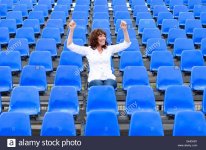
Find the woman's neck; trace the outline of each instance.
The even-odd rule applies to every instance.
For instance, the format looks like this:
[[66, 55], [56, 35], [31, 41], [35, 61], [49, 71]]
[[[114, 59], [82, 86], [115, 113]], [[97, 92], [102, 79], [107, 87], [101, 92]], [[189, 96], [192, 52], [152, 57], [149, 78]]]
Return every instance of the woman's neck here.
[[102, 46], [97, 46], [97, 48], [95, 48], [99, 51], [98, 52], [102, 53], [103, 49]]

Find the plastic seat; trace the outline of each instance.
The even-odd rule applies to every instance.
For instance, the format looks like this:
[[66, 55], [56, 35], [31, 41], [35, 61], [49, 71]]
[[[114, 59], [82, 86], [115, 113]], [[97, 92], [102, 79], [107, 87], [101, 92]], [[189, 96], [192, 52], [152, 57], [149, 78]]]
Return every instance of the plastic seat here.
[[107, 3], [107, 0], [95, 0], [94, 3], [94, 5], [107, 5], [108, 1]]
[[34, 31], [35, 34], [40, 34], [40, 24], [38, 19], [27, 19], [25, 20], [24, 20], [23, 24], [23, 28], [28, 27], [32, 27]]
[[170, 29], [173, 28], [179, 28], [179, 24], [177, 20], [175, 19], [165, 19], [162, 21], [161, 32], [162, 34], [166, 34], [167, 35], [168, 34]]
[[109, 20], [109, 13], [105, 12], [97, 12], [93, 14], [93, 20], [98, 19], [104, 19]]
[[34, 86], [38, 91], [43, 92], [47, 90], [47, 86], [46, 71], [44, 67], [42, 66], [29, 66], [29, 65], [24, 67], [21, 73], [20, 80], [19, 82], [20, 86], [26, 86], [25, 88], [29, 86]]
[[79, 105], [77, 92], [75, 88], [76, 87], [68, 86], [56, 86], [52, 88], [50, 95], [48, 107], [48, 112], [65, 112], [73, 114], [71, 115], [75, 115], [79, 114]]
[[186, 35], [186, 33], [184, 29], [180, 29], [172, 28], [171, 30], [170, 28], [168, 35], [168, 39], [167, 44], [174, 44], [175, 40], [175, 39], [180, 38], [187, 38]]
[[44, 25], [44, 12], [42, 11], [31, 11], [29, 14], [28, 19], [38, 19], [40, 24], [40, 25]]
[[113, 8], [113, 18], [117, 12], [121, 11], [128, 12], [128, 9], [126, 5], [115, 5]]
[[7, 44], [8, 44], [9, 40], [9, 29], [6, 27], [0, 27], [0, 34], [1, 32], [0, 37], [0, 45]]
[[157, 112], [135, 112], [132, 116], [130, 123], [129, 134], [129, 136], [164, 136], [164, 131], [162, 123], [160, 114]]
[[66, 16], [64, 11], [53, 11], [51, 14], [50, 20], [51, 19], [61, 19], [64, 25], [66, 25]]
[[108, 13], [108, 6], [104, 5], [94, 5], [93, 12], [95, 13], [100, 12], [104, 12]]
[[92, 26], [92, 30], [96, 29], [97, 28], [110, 28], [110, 25], [109, 20], [103, 19], [95, 19], [94, 21], [93, 19]]
[[[116, 42], [119, 43], [120, 43], [121, 40], [124, 39], [124, 35], [122, 29], [119, 29], [117, 35]], [[136, 39], [136, 34], [135, 30], [130, 28], [129, 30], [128, 28], [128, 32], [130, 39]]]
[[9, 66], [11, 68], [12, 72], [17, 71], [21, 71], [21, 57], [19, 52], [17, 51], [0, 51], [0, 66]]
[[204, 5], [194, 5], [194, 10], [193, 8], [194, 15], [195, 17], [200, 18], [200, 14], [203, 12], [206, 12], [206, 6]]
[[180, 66], [182, 71], [184, 71], [191, 72], [192, 68], [192, 67], [197, 66], [202, 66], [204, 65], [204, 61], [203, 56], [201, 52], [196, 50], [185, 50], [187, 51], [183, 51], [181, 55], [181, 61]]
[[168, 87], [165, 92], [164, 103], [164, 113], [168, 115], [176, 115], [177, 112], [182, 111], [194, 111], [195, 109], [192, 93], [191, 89], [188, 87], [187, 86], [173, 85]]
[[61, 39], [60, 32], [59, 28], [47, 27], [43, 29], [41, 38], [45, 38], [54, 39], [56, 42], [56, 44], [61, 44]]
[[185, 25], [185, 29], [187, 34], [193, 34], [193, 30], [196, 28], [202, 28], [202, 25], [200, 20], [194, 19], [187, 19]]
[[157, 25], [162, 25], [163, 20], [166, 19], [173, 19], [173, 16], [171, 12], [160, 12], [159, 14], [158, 12], [157, 21]]
[[[118, 33], [119, 28], [120, 30], [120, 25], [122, 20], [121, 19], [117, 19], [115, 26], [115, 33]], [[132, 28], [133, 27], [132, 24], [132, 20], [130, 19], [124, 19], [124, 20], [127, 24], [128, 28]]]
[[77, 66], [58, 66], [56, 73], [56, 76], [54, 81], [54, 85], [57, 86], [73, 86], [78, 90], [76, 91], [80, 91], [82, 87], [81, 82], [80, 72]]
[[47, 5], [49, 11], [50, 10], [52, 9], [52, 0], [39, 0], [38, 3], [40, 5]]
[[200, 18], [202, 25], [206, 25], [206, 12], [202, 12], [200, 15]]
[[5, 112], [0, 115], [0, 136], [31, 136], [32, 132], [31, 127], [29, 115], [28, 115], [24, 113], [9, 112]]
[[148, 9], [148, 7], [144, 5], [135, 5], [133, 11], [133, 16], [136, 17], [136, 14], [139, 12], [149, 12]]
[[40, 135], [43, 136], [76, 136], [76, 132], [74, 119], [72, 115], [72, 114], [65, 112], [46, 112], [46, 113], [43, 120], [41, 131]]
[[114, 19], [114, 23], [116, 23], [117, 19], [121, 19], [122, 20], [127, 19], [131, 19], [130, 16], [129, 12], [121, 11], [117, 11], [115, 14]]
[[158, 38], [151, 38], [147, 40], [146, 49], [146, 56], [149, 56], [150, 57], [152, 53], [152, 52], [157, 51], [166, 51], [167, 49], [166, 43], [164, 39]]
[[195, 28], [193, 31], [193, 40], [194, 44], [201, 44], [201, 40], [204, 38], [206, 38], [206, 29], [204, 28]]
[[157, 15], [161, 12], [169, 12], [168, 8], [164, 5], [155, 5], [153, 11], [153, 17], [155, 18], [159, 16]]
[[88, 113], [86, 121], [85, 130], [85, 136], [120, 136], [120, 131], [118, 123], [118, 120], [115, 112], [111, 111], [93, 111], [89, 113]]
[[57, 5], [65, 6], [63, 5], [67, 6], [67, 9], [70, 9], [70, 5], [72, 4], [72, 0], [58, 0], [57, 3]]
[[183, 5], [183, 0], [170, 0], [169, 2], [169, 6], [170, 10], [173, 10], [174, 6], [177, 5]]
[[[43, 13], [44, 17], [48, 17], [48, 9], [47, 5], [41, 5], [37, 4], [39, 5], [35, 5], [33, 9], [33, 11], [43, 11]], [[55, 11], [55, 6], [54, 9]]]
[[194, 16], [195, 15], [191, 12], [180, 12], [179, 15], [178, 22], [179, 20], [179, 25], [185, 26], [186, 20], [191, 19], [195, 19]]
[[1, 0], [1, 4], [6, 4], [7, 6], [8, 11], [9, 10], [12, 10], [13, 5], [13, 3], [14, 5], [13, 0]]
[[136, 24], [139, 24], [140, 19], [153, 19], [151, 13], [147, 12], [138, 12], [136, 15]]
[[143, 66], [129, 66], [125, 68], [123, 76], [123, 80], [122, 85], [123, 83], [123, 89], [126, 90], [130, 87], [136, 85], [149, 85], [149, 80], [146, 68]]
[[205, 55], [206, 57], [206, 38], [205, 38], [201, 40], [201, 51], [204, 57]]
[[165, 6], [165, 4], [163, 0], [151, 0], [150, 5], [150, 9], [153, 10], [155, 8], [153, 7], [157, 5], [161, 6]]
[[143, 30], [142, 37], [142, 44], [146, 44], [148, 42], [146, 41], [152, 38], [161, 38], [161, 33], [159, 29], [157, 28], [146, 28]]
[[[131, 43], [130, 47], [129, 47], [123, 51], [119, 52], [118, 55], [121, 56], [123, 52], [130, 51], [140, 51], [140, 47], [137, 39], [130, 39]], [[122, 42], [122, 41], [121, 40], [121, 42]]]
[[141, 52], [137, 51], [126, 51], [122, 52], [120, 60], [119, 67], [120, 71], [124, 71], [127, 66], [141, 66], [145, 65], [143, 63]]
[[193, 10], [195, 5], [201, 5], [202, 4], [201, 0], [188, 0], [188, 8], [191, 10]]
[[131, 5], [133, 10], [134, 8], [134, 6], [138, 5], [142, 6], [143, 5], [144, 6], [145, 5], [145, 1], [144, 0], [140, 0], [136, 1], [137, 0], [132, 0]]
[[31, 27], [25, 27], [17, 29], [16, 34], [16, 36], [14, 37], [19, 38], [26, 38], [28, 40], [28, 44], [35, 44], [35, 38], [34, 29]]
[[7, 8], [7, 4], [2, 4], [1, 2], [0, 7], [0, 14], [1, 18], [5, 18], [7, 15], [8, 9]]
[[16, 32], [17, 25], [16, 24], [16, 20], [14, 19], [2, 19], [0, 23], [0, 27], [7, 27], [9, 31], [10, 34], [15, 34]]
[[188, 6], [182, 5], [175, 5], [173, 10], [173, 14], [174, 18], [178, 18], [180, 13], [183, 12], [189, 12], [188, 8], [186, 7]]
[[89, 8], [90, 10], [89, 5], [75, 5], [73, 13], [74, 12], [83, 12], [87, 13], [87, 16], [89, 16]]
[[138, 34], [142, 34], [145, 27], [146, 28], [157, 28], [155, 21], [152, 19], [142, 19], [139, 21], [138, 30]]
[[[7, 92], [11, 90], [12, 90], [13, 83], [12, 82], [12, 75], [11, 68], [7, 66], [0, 66], [0, 93], [3, 92]], [[1, 113], [1, 109], [0, 107], [0, 111]]]
[[64, 34], [64, 27], [63, 20], [61, 19], [49, 19], [47, 22], [47, 23], [46, 27], [49, 28], [58, 28], [61, 35]]
[[21, 11], [22, 13], [22, 17], [28, 17], [28, 12], [27, 5], [23, 4], [19, 4], [14, 6], [13, 11]]
[[[74, 31], [73, 35], [73, 39], [82, 39], [85, 45], [87, 43], [86, 32], [86, 28], [78, 27], [80, 28], [76, 28]], [[69, 34], [69, 31], [68, 32]]]
[[[73, 20], [78, 19], [83, 19], [88, 23], [88, 13], [86, 12], [77, 11], [72, 13], [72, 18]], [[87, 25], [88, 25], [89, 24], [87, 24]]]
[[132, 86], [129, 88], [128, 89], [126, 97], [126, 104], [125, 104], [127, 115], [132, 115], [137, 111], [154, 111], [156, 110], [155, 99], [153, 91], [151, 87], [147, 86]]
[[23, 4], [27, 6], [27, 10], [32, 10], [33, 8], [33, 4], [32, 0], [20, 0], [19, 3], [19, 4]]
[[22, 12], [20, 11], [9, 11], [11, 12], [7, 12], [6, 20], [7, 19], [15, 19], [16, 20], [16, 24], [18, 25], [22, 25], [23, 21], [23, 19]]
[[178, 67], [170, 66], [162, 66], [158, 68], [156, 83], [156, 86], [157, 90], [164, 91], [170, 86], [173, 85], [183, 85], [183, 80], [181, 72], [179, 68]]
[[173, 129], [173, 136], [206, 136], [206, 123], [204, 114], [201, 112], [193, 111], [189, 112], [185, 111], [186, 112], [178, 112], [175, 117]]

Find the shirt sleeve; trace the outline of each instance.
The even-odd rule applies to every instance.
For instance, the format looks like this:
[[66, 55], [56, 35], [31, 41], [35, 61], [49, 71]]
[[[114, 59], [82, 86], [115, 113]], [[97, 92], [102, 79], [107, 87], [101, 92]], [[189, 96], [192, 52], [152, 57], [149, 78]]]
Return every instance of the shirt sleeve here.
[[122, 51], [128, 48], [131, 44], [131, 42], [128, 42], [124, 41], [124, 42], [114, 45], [109, 46], [111, 51], [112, 55], [115, 53]]
[[87, 55], [90, 49], [89, 47], [84, 46], [80, 46], [73, 43], [69, 44], [71, 45], [67, 45], [67, 48], [74, 52], [79, 54], [85, 56]]

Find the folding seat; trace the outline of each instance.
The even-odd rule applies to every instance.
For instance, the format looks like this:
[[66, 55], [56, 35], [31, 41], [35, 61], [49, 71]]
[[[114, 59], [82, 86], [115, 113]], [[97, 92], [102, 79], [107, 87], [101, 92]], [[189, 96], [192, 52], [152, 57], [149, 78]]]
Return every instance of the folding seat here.
[[8, 9], [7, 8], [7, 4], [2, 4], [1, 2], [0, 7], [0, 14], [1, 18], [5, 18], [7, 15]]
[[[86, 20], [82, 19], [73, 19], [76, 23], [76, 28], [87, 28], [87, 24]], [[87, 32], [86, 31], [86, 33], [87, 33]]]
[[53, 11], [51, 14], [50, 20], [51, 19], [61, 19], [64, 25], [66, 25], [66, 16], [64, 11]]
[[187, 38], [186, 35], [186, 33], [184, 29], [180, 29], [172, 28], [169, 30], [168, 37], [167, 45], [168, 44], [174, 44], [175, 40], [175, 39], [180, 38]]
[[1, 4], [6, 4], [7, 5], [7, 9], [10, 10], [12, 10], [13, 4], [13, 0], [1, 0]]
[[148, 39], [155, 38], [161, 38], [161, 33], [159, 29], [157, 28], [146, 28], [143, 30], [142, 39], [142, 44], [146, 44]]
[[23, 4], [19, 4], [14, 6], [13, 11], [21, 11], [22, 13], [22, 17], [28, 17], [28, 14], [27, 5]]
[[191, 19], [195, 19], [194, 16], [193, 12], [180, 12], [179, 15], [178, 22], [179, 20], [179, 25], [185, 26], [186, 20]]
[[206, 38], [206, 29], [204, 28], [195, 28], [193, 31], [193, 40], [194, 44], [201, 44], [201, 40], [204, 38]]
[[154, 6], [158, 5], [159, 6], [165, 6], [165, 4], [163, 0], [151, 0], [150, 5], [150, 9], [153, 10]]
[[58, 0], [57, 3], [57, 5], [66, 6], [67, 6], [68, 11], [69, 10], [71, 6], [72, 2], [72, 0]]
[[29, 115], [25, 114], [26, 113], [9, 112], [3, 112], [0, 116], [0, 136], [30, 136], [32, 135], [31, 131], [32, 132], [31, 128], [30, 119]]
[[76, 136], [76, 132], [74, 119], [72, 114], [67, 112], [46, 112], [44, 116], [43, 123], [42, 121], [42, 126], [40, 135], [43, 136]]
[[157, 71], [159, 67], [164, 66], [174, 66], [174, 63], [172, 53], [169, 51], [155, 51], [153, 52], [152, 52], [150, 64], [150, 71]]
[[[88, 43], [87, 42], [86, 33], [85, 34], [86, 30], [85, 32], [86, 29], [84, 28], [78, 27], [80, 28], [75, 28], [73, 35], [73, 39], [82, 39], [84, 44]], [[68, 32], [69, 34], [69, 29]]]
[[121, 11], [128, 12], [128, 9], [126, 5], [117, 5], [113, 7], [113, 16], [115, 16], [116, 12]]
[[57, 56], [57, 54], [56, 41], [54, 39], [48, 38], [41, 38], [37, 41], [35, 49], [37, 51], [48, 51], [50, 52], [52, 57]]
[[151, 38], [147, 40], [146, 49], [146, 53], [145, 51], [146, 56], [149, 56], [150, 57], [152, 53], [152, 52], [157, 51], [166, 51], [167, 49], [166, 43], [164, 39], [160, 38]]
[[90, 0], [77, 0], [76, 3], [76, 5], [88, 5], [89, 7], [90, 3]]
[[24, 28], [20, 28], [16, 30], [16, 36], [14, 37], [19, 38], [26, 38], [28, 40], [28, 44], [35, 44], [35, 40], [34, 29], [31, 27], [22, 27]]
[[32, 10], [33, 8], [33, 4], [32, 0], [20, 0], [19, 3], [20, 4], [25, 4], [27, 6], [27, 10]]
[[200, 17], [200, 13], [205, 12], [206, 12], [206, 6], [204, 5], [195, 5], [193, 10], [194, 14], [195, 17], [199, 18]]
[[87, 23], [88, 26], [88, 17], [87, 12], [77, 11], [72, 13], [72, 18], [73, 20], [78, 19], [84, 19]]
[[174, 43], [174, 49], [173, 53], [175, 57], [176, 56], [180, 57], [182, 52], [186, 50], [193, 50], [195, 49], [194, 44], [192, 39], [182, 38], [177, 38]]
[[24, 20], [23, 24], [23, 28], [28, 27], [32, 27], [34, 31], [35, 34], [40, 34], [40, 24], [38, 19], [27, 19], [25, 20]]
[[7, 66], [0, 66], [0, 93], [3, 92], [7, 92], [11, 90], [12, 90], [13, 83], [12, 82], [12, 75], [11, 68]]
[[31, 11], [29, 14], [28, 19], [38, 19], [40, 24], [40, 25], [44, 25], [44, 12], [42, 11]]
[[30, 56], [29, 60], [28, 65], [37, 66], [43, 66], [45, 68], [46, 72], [53, 71], [52, 59], [51, 54], [49, 51], [33, 51]]
[[161, 66], [160, 68], [159, 66], [157, 73], [156, 86], [157, 90], [164, 91], [170, 86], [175, 85], [183, 85], [183, 80], [181, 72], [179, 68], [174, 66]]
[[71, 115], [75, 115], [79, 114], [79, 105], [77, 92], [75, 88], [76, 87], [68, 86], [56, 86], [52, 88], [50, 95], [48, 107], [48, 112], [65, 112], [73, 114]]
[[157, 5], [155, 7], [154, 5], [153, 13], [153, 17], [155, 18], [159, 16], [157, 15], [161, 12], [169, 12], [168, 8], [164, 5]]
[[[120, 30], [120, 25], [122, 20], [121, 19], [117, 19], [117, 20], [115, 24], [115, 33], [118, 33], [119, 28]], [[133, 27], [132, 23], [132, 20], [130, 19], [124, 19], [124, 20], [127, 24], [128, 28], [132, 28]]]
[[49, 28], [58, 28], [60, 32], [61, 35], [65, 34], [64, 33], [64, 25], [62, 19], [49, 19], [47, 22], [47, 23], [46, 27]]
[[132, 115], [130, 123], [129, 134], [129, 136], [164, 136], [164, 131], [161, 119], [159, 112], [149, 112], [139, 111], [141, 112], [136, 112]]
[[183, 0], [183, 4], [187, 6], [188, 4], [188, 0]]
[[206, 23], [206, 12], [201, 12], [200, 14], [200, 18], [202, 25], [204, 25], [205, 27]]
[[29, 47], [28, 40], [25, 38], [14, 38], [10, 40], [8, 44], [8, 48], [7, 49], [11, 51], [17, 51], [19, 52], [21, 56], [29, 56]]
[[118, 115], [119, 114], [118, 109], [117, 103], [116, 100], [115, 91], [113, 87], [108, 85], [109, 86], [94, 86], [90, 87], [88, 93], [87, 106], [86, 110], [87, 116], [90, 112], [100, 110], [107, 111], [111, 111]]
[[11, 11], [7, 12], [6, 20], [7, 19], [15, 19], [16, 20], [16, 24], [18, 25], [22, 25], [23, 21], [22, 12], [20, 11]]
[[205, 55], [206, 57], [206, 38], [205, 38], [201, 40], [201, 51], [204, 57]]
[[[45, 18], [48, 17], [48, 9], [47, 5], [41, 5], [37, 4], [39, 5], [35, 5], [33, 9], [33, 11], [36, 11], [34, 12], [39, 11], [43, 11], [43, 14]], [[54, 9], [55, 11], [55, 6]]]
[[188, 8], [186, 7], [188, 6], [182, 5], [175, 5], [173, 10], [173, 14], [174, 18], [178, 18], [179, 17], [179, 13], [184, 12], [189, 12]]
[[138, 28], [138, 34], [142, 34], [143, 32], [144, 28], [157, 28], [155, 21], [152, 19], [142, 19], [139, 21]]
[[[123, 51], [119, 52], [118, 55], [121, 56], [123, 52], [132, 51], [140, 51], [140, 49], [139, 44], [137, 39], [130, 39], [131, 43], [130, 47], [129, 47]], [[122, 41], [121, 40], [121, 42], [122, 42]]]
[[138, 12], [136, 15], [136, 24], [139, 24], [140, 19], [153, 19], [151, 13], [147, 12]]
[[89, 5], [75, 5], [73, 13], [74, 12], [86, 12], [89, 17], [89, 8], [90, 10]]
[[78, 92], [79, 91], [80, 91], [82, 87], [81, 82], [80, 72], [77, 66], [58, 66], [56, 73], [56, 76], [54, 81], [54, 85], [57, 86], [74, 86]]
[[189, 10], [193, 10], [195, 5], [201, 5], [201, 0], [188, 0], [188, 6]]
[[38, 115], [40, 112], [40, 99], [38, 90], [34, 87], [29, 86], [23, 87], [25, 86], [18, 86], [20, 87], [15, 87], [12, 92], [11, 95], [9, 109], [8, 111], [11, 112], [17, 112], [24, 113], [28, 115]]
[[179, 28], [179, 24], [177, 20], [175, 19], [163, 19], [161, 29], [162, 34], [163, 34], [167, 35], [168, 34], [170, 29], [173, 28]]
[[190, 82], [190, 86], [192, 90], [201, 91], [203, 91], [206, 87], [206, 77], [205, 79], [206, 67], [204, 66], [195, 66], [192, 68]]
[[27, 65], [29, 66], [24, 66], [23, 70], [22, 71], [19, 84], [21, 85], [19, 86], [23, 86], [27, 87], [31, 86], [35, 87], [38, 91], [43, 92], [47, 90], [47, 86], [46, 71], [44, 67], [42, 66], [31, 66]]
[[95, 0], [94, 3], [94, 5], [108, 5], [108, 4], [107, 0]]
[[191, 72], [192, 68], [192, 67], [197, 66], [202, 66], [204, 65], [204, 61], [203, 56], [201, 52], [197, 50], [185, 50], [187, 51], [183, 51], [181, 55], [181, 61], [180, 66], [182, 71], [184, 71]]
[[117, 20], [120, 19], [122, 20], [127, 19], [131, 19], [130, 16], [129, 12], [121, 11], [117, 11], [115, 14], [114, 18], [114, 22], [115, 24]]
[[144, 5], [135, 5], [133, 11], [133, 16], [136, 17], [136, 14], [139, 12], [149, 12], [148, 7]]
[[100, 111], [91, 111], [87, 116], [85, 128], [85, 136], [120, 136], [120, 131], [118, 123], [118, 120], [115, 112], [111, 111], [107, 111], [101, 110], [102, 111], [98, 110]]
[[151, 87], [147, 86], [142, 86], [138, 85], [140, 86], [132, 86], [129, 88], [128, 89], [126, 97], [126, 102], [125, 107], [127, 114], [128, 115], [132, 115], [136, 112], [143, 111], [155, 111], [156, 109], [154, 93]]
[[192, 35], [193, 34], [193, 30], [196, 28], [202, 28], [202, 25], [200, 20], [196, 19], [187, 19], [185, 25], [185, 27], [186, 33]]
[[109, 20], [103, 19], [95, 19], [94, 21], [93, 19], [92, 26], [92, 30], [93, 30], [97, 28], [110, 28], [110, 24]]
[[123, 80], [122, 85], [123, 83], [123, 89], [126, 90], [130, 87], [136, 85], [145, 85], [149, 86], [149, 80], [146, 68], [143, 66], [129, 66], [125, 68], [123, 76]]
[[185, 111], [181, 112], [178, 112], [175, 117], [173, 129], [173, 136], [206, 136], [206, 123], [204, 114], [202, 112], [194, 111]]
[[169, 2], [169, 6], [170, 10], [173, 10], [174, 6], [177, 5], [183, 5], [183, 0], [170, 0]]
[[17, 51], [1, 51], [0, 54], [0, 66], [9, 66], [11, 68], [12, 72], [17, 71], [21, 71], [21, 57], [19, 52]]
[[38, 3], [38, 5], [47, 5], [49, 11], [50, 10], [52, 9], [52, 1], [50, 0], [39, 0]]
[[0, 37], [0, 45], [7, 44], [8, 44], [9, 40], [9, 29], [6, 27], [0, 27], [0, 34], [1, 32]]
[[139, 1], [135, 0], [132, 0], [131, 7], [132, 5], [132, 9], [134, 9], [134, 6], [139, 5], [145, 5], [145, 1], [143, 0], [137, 0]]
[[162, 25], [163, 20], [166, 19], [173, 19], [173, 16], [171, 12], [160, 12], [159, 14], [158, 12], [157, 21], [157, 25]]
[[60, 32], [59, 28], [47, 27], [43, 29], [41, 38], [45, 38], [54, 39], [56, 42], [56, 44], [61, 44], [61, 39]]
[[[117, 37], [116, 42], [119, 43], [120, 43], [121, 40], [124, 39], [123, 31], [120, 29], [119, 28], [117, 35]], [[134, 29], [133, 28], [129, 28], [131, 29], [128, 29], [128, 32], [130, 39], [136, 39], [136, 33]]]
[[94, 5], [93, 12], [95, 13], [99, 12], [103, 12], [108, 13], [108, 6], [104, 5], [96, 5], [95, 7]]
[[112, 0], [112, 5], [113, 7], [119, 5], [126, 5], [126, 0]]
[[105, 12], [97, 12], [93, 14], [93, 20], [100, 19], [109, 20], [109, 13]]

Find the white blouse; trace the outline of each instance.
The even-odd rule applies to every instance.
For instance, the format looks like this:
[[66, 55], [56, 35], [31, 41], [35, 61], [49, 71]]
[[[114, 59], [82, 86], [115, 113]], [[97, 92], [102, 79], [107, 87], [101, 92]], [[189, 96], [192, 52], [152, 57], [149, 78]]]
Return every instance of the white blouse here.
[[129, 43], [125, 41], [123, 43], [112, 45], [107, 46], [107, 48], [103, 50], [104, 51], [100, 54], [97, 49], [94, 50], [90, 47], [75, 45], [77, 44], [72, 43], [66, 47], [68, 48], [68, 49], [79, 54], [87, 57], [89, 64], [90, 70], [89, 74], [88, 81], [89, 82], [93, 80], [104, 80], [111, 79], [115, 80], [115, 76], [112, 74], [111, 63], [111, 56], [115, 53], [122, 51], [129, 47], [131, 44], [131, 42]]

